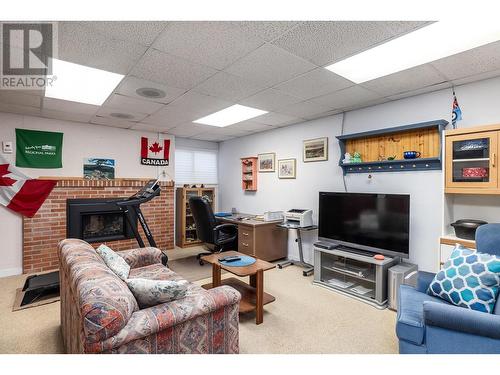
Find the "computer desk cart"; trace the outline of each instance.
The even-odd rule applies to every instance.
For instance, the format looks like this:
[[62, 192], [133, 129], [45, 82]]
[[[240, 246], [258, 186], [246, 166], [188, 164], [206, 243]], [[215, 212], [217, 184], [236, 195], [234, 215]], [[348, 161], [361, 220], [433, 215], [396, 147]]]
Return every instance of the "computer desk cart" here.
[[314, 247], [314, 284], [325, 287], [370, 304], [381, 309], [387, 307], [387, 272], [390, 267], [399, 262], [399, 258], [386, 257], [382, 260], [376, 260], [371, 256], [339, 249], [340, 248], [330, 250]]
[[302, 244], [301, 231], [306, 231], [317, 230], [319, 226], [314, 225], [307, 227], [301, 227], [297, 225], [282, 223], [277, 225], [278, 227], [288, 229], [292, 229], [296, 230], [296, 240], [298, 247], [300, 260], [298, 261], [288, 259], [285, 261], [278, 263], [277, 266], [280, 269], [287, 267], [291, 265], [297, 265], [305, 269], [303, 271], [303, 276], [309, 276], [313, 274], [314, 270], [314, 266], [309, 264], [305, 262], [303, 255], [303, 249]]

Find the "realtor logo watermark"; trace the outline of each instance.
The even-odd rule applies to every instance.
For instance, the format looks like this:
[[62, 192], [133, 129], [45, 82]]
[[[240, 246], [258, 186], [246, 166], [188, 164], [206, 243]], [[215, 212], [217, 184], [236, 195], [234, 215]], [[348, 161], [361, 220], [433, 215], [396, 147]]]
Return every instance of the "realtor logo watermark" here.
[[57, 24], [48, 22], [32, 23], [2, 23], [1, 31], [2, 51], [2, 55], [0, 60], [2, 65], [1, 70], [0, 89], [41, 89], [52, 84], [56, 78], [52, 73], [52, 58], [56, 57], [57, 43], [56, 39], [57, 31]]

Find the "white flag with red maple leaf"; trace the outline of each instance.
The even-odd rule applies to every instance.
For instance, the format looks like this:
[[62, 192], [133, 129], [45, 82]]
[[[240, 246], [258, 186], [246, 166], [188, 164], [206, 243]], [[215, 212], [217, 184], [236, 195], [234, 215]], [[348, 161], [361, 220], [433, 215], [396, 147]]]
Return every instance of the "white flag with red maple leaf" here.
[[145, 165], [162, 166], [169, 166], [170, 139], [160, 140], [151, 140], [146, 137], [141, 137], [141, 164]]
[[16, 212], [28, 217], [33, 217], [42, 205], [55, 186], [57, 182], [56, 180], [46, 180], [32, 179], [25, 175], [2, 157], [0, 155], [0, 204]]

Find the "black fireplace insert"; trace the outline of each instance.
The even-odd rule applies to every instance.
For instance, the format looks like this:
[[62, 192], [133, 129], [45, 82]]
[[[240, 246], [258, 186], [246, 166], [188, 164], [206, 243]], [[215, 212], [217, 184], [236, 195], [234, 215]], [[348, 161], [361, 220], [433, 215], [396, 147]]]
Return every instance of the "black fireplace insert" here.
[[[124, 212], [120, 210], [113, 200], [107, 199], [67, 199], [67, 238], [79, 238], [91, 243], [96, 242], [102, 242], [135, 238], [134, 232], [126, 218]], [[137, 218], [134, 223], [137, 230]]]

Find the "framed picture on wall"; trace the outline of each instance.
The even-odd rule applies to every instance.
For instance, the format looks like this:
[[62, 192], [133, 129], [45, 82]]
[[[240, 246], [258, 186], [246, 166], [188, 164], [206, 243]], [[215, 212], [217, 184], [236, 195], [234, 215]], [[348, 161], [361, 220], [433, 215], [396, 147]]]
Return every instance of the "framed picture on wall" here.
[[296, 159], [281, 159], [283, 160], [278, 160], [278, 177], [281, 179], [292, 179], [296, 178]]
[[275, 153], [264, 153], [262, 154], [258, 154], [258, 172], [275, 172]]
[[303, 140], [303, 162], [328, 161], [328, 137], [322, 137], [324, 138], [319, 138], [308, 140]]

